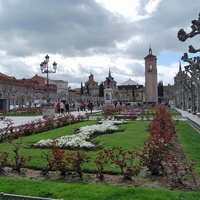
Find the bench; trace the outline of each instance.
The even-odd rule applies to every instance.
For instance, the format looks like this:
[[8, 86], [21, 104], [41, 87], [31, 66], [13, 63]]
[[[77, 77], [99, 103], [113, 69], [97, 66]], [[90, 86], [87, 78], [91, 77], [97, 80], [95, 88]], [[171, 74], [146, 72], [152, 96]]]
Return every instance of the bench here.
[[128, 119], [133, 120], [137, 119], [138, 116], [136, 115], [114, 115], [114, 118], [117, 120], [125, 119], [123, 120]]
[[0, 194], [1, 200], [17, 200], [19, 199], [30, 200], [34, 199], [39, 200], [57, 200], [59, 199], [45, 198], [41, 197], [27, 196], [22, 195], [10, 194], [5, 193], [1, 192], [1, 196]]

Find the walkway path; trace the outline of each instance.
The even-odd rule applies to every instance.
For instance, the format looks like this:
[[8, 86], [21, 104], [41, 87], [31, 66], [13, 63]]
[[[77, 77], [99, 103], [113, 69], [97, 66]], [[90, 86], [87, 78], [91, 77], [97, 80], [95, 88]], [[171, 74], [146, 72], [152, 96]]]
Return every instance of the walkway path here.
[[[7, 119], [11, 119], [13, 122], [14, 123], [13, 126], [14, 127], [29, 123], [30, 122], [35, 121], [33, 120], [43, 119], [43, 118], [42, 114], [41, 116], [9, 116], [5, 118]], [[73, 111], [69, 113], [75, 116], [79, 115], [83, 115], [87, 112], [85, 111]], [[5, 122], [3, 121], [4, 120], [0, 121], [0, 129], [5, 128], [6, 126]], [[93, 113], [97, 113], [101, 111], [100, 110], [93, 110]]]
[[197, 129], [200, 131], [200, 118], [198, 116], [188, 112], [189, 111], [185, 111], [181, 109], [175, 108], [177, 111], [178, 112], [182, 115], [183, 119], [184, 117], [186, 121], [187, 119], [190, 123], [192, 125]]
[[188, 118], [193, 121], [200, 125], [200, 118], [198, 116], [188, 112], [189, 111], [185, 111], [181, 109], [175, 108], [182, 116], [182, 117], [187, 118]]

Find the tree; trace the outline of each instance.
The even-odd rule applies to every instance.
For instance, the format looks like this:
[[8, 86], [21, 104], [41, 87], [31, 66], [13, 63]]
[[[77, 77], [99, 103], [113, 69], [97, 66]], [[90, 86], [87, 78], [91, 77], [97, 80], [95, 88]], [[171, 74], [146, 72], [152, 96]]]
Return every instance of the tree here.
[[86, 88], [86, 95], [89, 95], [90, 94], [89, 89], [89, 85], [87, 85]]
[[158, 84], [158, 91], [159, 103], [163, 102], [162, 101], [163, 95], [163, 83], [161, 80]]
[[83, 94], [83, 86], [81, 81], [81, 91], [80, 92], [82, 96]]
[[102, 81], [99, 87], [99, 97], [104, 97], [104, 88], [103, 83]]
[[[200, 87], [200, 57], [198, 56], [191, 58], [189, 58], [187, 53], [184, 53], [184, 54], [181, 59], [185, 62], [189, 63], [189, 65], [187, 66], [185, 66], [185, 72], [181, 72], [186, 76], [183, 77], [187, 77], [187, 83], [191, 97], [192, 105], [191, 109], [193, 114], [196, 114], [196, 112], [200, 112]], [[197, 35], [200, 34], [200, 12], [197, 20], [192, 20], [191, 23], [192, 23], [191, 28], [192, 30], [188, 33], [185, 32], [184, 29], [180, 29], [177, 34], [179, 41], [184, 42], [189, 38], [192, 38]], [[196, 49], [191, 45], [189, 45], [188, 53], [195, 53], [200, 52], [200, 49]], [[197, 106], [196, 103], [196, 99], [195, 94], [197, 94]]]

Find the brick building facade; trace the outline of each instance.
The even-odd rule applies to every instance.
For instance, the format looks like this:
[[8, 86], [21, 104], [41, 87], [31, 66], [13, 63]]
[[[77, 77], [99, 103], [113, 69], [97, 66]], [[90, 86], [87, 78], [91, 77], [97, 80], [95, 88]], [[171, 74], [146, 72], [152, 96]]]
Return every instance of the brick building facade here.
[[144, 58], [145, 62], [145, 102], [148, 103], [153, 103], [157, 104], [158, 102], [158, 90], [157, 73], [157, 60], [156, 56], [152, 54], [152, 50], [150, 46], [149, 50], [149, 54]]
[[85, 82], [85, 84], [83, 88], [83, 93], [84, 95], [93, 96], [97, 96], [98, 98], [99, 94], [99, 87], [98, 82], [94, 81], [94, 76], [91, 72], [88, 78], [88, 81]]
[[115, 90], [117, 87], [117, 83], [111, 75], [111, 72], [109, 67], [109, 73], [107, 78], [106, 76], [106, 80], [103, 82], [104, 88], [108, 88], [108, 84], [109, 82], [109, 87]]

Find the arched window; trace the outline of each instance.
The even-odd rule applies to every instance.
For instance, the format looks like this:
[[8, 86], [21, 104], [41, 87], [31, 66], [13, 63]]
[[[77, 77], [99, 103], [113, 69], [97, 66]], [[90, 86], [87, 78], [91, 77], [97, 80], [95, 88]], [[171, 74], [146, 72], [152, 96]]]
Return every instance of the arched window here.
[[149, 72], [152, 72], [152, 64], [149, 64], [148, 69]]

